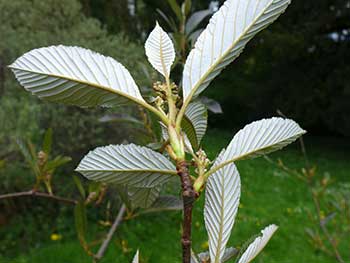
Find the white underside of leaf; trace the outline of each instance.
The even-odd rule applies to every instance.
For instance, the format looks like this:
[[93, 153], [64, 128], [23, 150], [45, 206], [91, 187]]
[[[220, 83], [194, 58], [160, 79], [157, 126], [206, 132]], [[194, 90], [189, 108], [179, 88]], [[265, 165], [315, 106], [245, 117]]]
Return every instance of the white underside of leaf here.
[[270, 225], [261, 231], [261, 236], [257, 237], [248, 247], [239, 260], [238, 263], [248, 263], [250, 262], [261, 252], [278, 228], [276, 225]]
[[194, 48], [190, 53], [186, 62], [183, 75], [183, 92], [185, 100], [191, 99], [201, 93], [218, 74], [229, 64], [239, 56], [250, 39], [252, 39], [255, 35], [277, 19], [285, 10], [290, 2], [290, 0], [227, 0], [219, 10], [211, 19], [206, 29], [202, 32], [197, 41]]
[[168, 181], [171, 175], [176, 175], [176, 168], [166, 157], [157, 152], [152, 151], [151, 149], [130, 144], [131, 145], [112, 145], [104, 147], [100, 147], [91, 152], [83, 158], [76, 170], [77, 171], [89, 179], [104, 182], [143, 188], [151, 188]]
[[171, 67], [175, 59], [175, 51], [173, 43], [167, 33], [160, 27], [158, 23], [157, 23], [154, 29], [150, 34], [145, 44], [146, 55], [147, 55], [149, 61], [154, 68], [165, 77], [169, 77]]
[[273, 152], [282, 148], [293, 142], [306, 132], [295, 122], [293, 120], [280, 118], [273, 118], [269, 119], [265, 119], [254, 122], [246, 126], [236, 134], [226, 149], [224, 160], [235, 159], [239, 159], [250, 158]]
[[[204, 212], [205, 224], [209, 238], [209, 251], [211, 262], [216, 263], [221, 263], [225, 252], [226, 245], [229, 239], [239, 205], [240, 193], [240, 177], [237, 169], [234, 163], [231, 163], [210, 176], [207, 182], [205, 197], [205, 205]], [[220, 164], [223, 160], [222, 158], [225, 152], [223, 151], [217, 159], [215, 165]]]
[[129, 72], [125, 67], [112, 58], [101, 55], [90, 50], [78, 47], [65, 46], [59, 45], [35, 49], [25, 54], [16, 60], [10, 67], [20, 83], [24, 88], [40, 98], [46, 100], [85, 107], [100, 106], [104, 106], [108, 107], [121, 105], [131, 101], [145, 103], [136, 84]]

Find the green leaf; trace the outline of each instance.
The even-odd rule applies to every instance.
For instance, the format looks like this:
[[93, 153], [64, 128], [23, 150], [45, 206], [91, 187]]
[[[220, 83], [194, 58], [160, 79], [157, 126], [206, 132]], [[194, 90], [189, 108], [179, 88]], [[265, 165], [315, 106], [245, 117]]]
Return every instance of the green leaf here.
[[87, 220], [86, 207], [83, 201], [79, 201], [75, 207], [74, 211], [75, 223], [76, 229], [79, 239], [80, 240], [84, 242], [85, 242], [85, 238], [87, 229]]
[[64, 156], [56, 156], [55, 159], [48, 161], [45, 166], [45, 171], [52, 172], [58, 168], [58, 167], [62, 166], [67, 163], [71, 161], [72, 159], [70, 157]]
[[48, 156], [50, 155], [52, 144], [52, 128], [50, 128], [45, 132], [43, 144], [43, 148], [42, 148], [43, 150], [46, 154]]
[[185, 0], [182, 4], [181, 8], [183, 16], [186, 17], [188, 16], [191, 10], [192, 5], [192, 1], [190, 0]]
[[183, 19], [181, 9], [179, 5], [176, 0], [167, 0], [172, 10], [175, 14], [180, 22]]
[[77, 176], [73, 176], [73, 179], [78, 190], [80, 194], [85, 201], [86, 198], [86, 192], [79, 177]]

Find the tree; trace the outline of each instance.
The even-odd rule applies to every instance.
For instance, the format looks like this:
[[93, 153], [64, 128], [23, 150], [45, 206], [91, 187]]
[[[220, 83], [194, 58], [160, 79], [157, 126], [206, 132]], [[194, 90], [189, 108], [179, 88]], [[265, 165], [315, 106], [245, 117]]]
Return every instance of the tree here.
[[[104, 56], [87, 49], [61, 45], [35, 49], [18, 58], [10, 67], [21, 85], [28, 91], [44, 100], [85, 107], [101, 106], [106, 107], [113, 107], [132, 103], [144, 108], [155, 115], [160, 121], [163, 131], [165, 155], [145, 147], [133, 144], [123, 145], [112, 145], [95, 149], [83, 158], [76, 170], [89, 179], [131, 188], [132, 192], [146, 192], [148, 197], [173, 176], [180, 177], [183, 203], [183, 223], [182, 246], [184, 263], [198, 260], [191, 250], [192, 209], [196, 199], [205, 189], [206, 201], [204, 214], [209, 240], [209, 255], [211, 262], [220, 263], [237, 254], [235, 249], [226, 249], [226, 245], [231, 232], [238, 208], [241, 190], [239, 173], [234, 163], [239, 160], [264, 155], [284, 147], [305, 133], [295, 121], [279, 118], [272, 118], [254, 122], [246, 126], [235, 135], [227, 148], [222, 150], [211, 166], [205, 152], [191, 141], [199, 142], [206, 129], [206, 118], [202, 111], [202, 105], [195, 100], [209, 85], [212, 80], [230, 63], [238, 57], [250, 39], [278, 18], [286, 9], [290, 2], [286, 0], [264, 1], [227, 0], [211, 20], [209, 24], [199, 37], [185, 64], [182, 82], [182, 97], [179, 96], [179, 87], [170, 80], [171, 68], [175, 59], [175, 51], [172, 41], [165, 31], [157, 24], [145, 43], [146, 54], [150, 63], [162, 76], [163, 81], [153, 85], [155, 98], [149, 102], [144, 99], [136, 83], [127, 69], [113, 58]], [[250, 263], [264, 247], [277, 229], [276, 225], [269, 225], [238, 257], [238, 263]], [[190, 165], [195, 168], [194, 176], [190, 174]]]

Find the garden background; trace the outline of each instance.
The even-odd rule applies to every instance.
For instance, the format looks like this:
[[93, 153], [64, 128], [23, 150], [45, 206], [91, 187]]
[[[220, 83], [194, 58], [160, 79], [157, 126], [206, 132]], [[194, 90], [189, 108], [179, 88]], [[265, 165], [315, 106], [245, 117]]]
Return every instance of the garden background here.
[[[278, 115], [278, 110], [299, 123], [309, 133], [304, 137], [307, 153], [307, 163], [298, 143], [281, 152], [272, 155], [269, 161], [263, 158], [239, 164], [242, 180], [242, 202], [230, 244], [237, 246], [270, 223], [277, 223], [281, 228], [256, 262], [337, 262], [334, 252], [334, 244], [346, 262], [350, 262], [350, 73], [350, 2], [346, 0], [294, 0], [283, 16], [249, 43], [244, 53], [212, 83], [205, 96], [220, 103], [223, 112], [219, 114], [210, 112], [208, 136], [203, 143], [209, 150], [208, 155], [212, 160], [218, 151], [228, 143], [236, 131], [252, 121]], [[157, 9], [176, 21], [176, 16], [166, 0], [44, 0], [0, 0], [0, 194], [29, 190], [35, 179], [18, 146], [18, 140], [30, 141], [39, 148], [45, 133], [50, 127], [53, 131], [52, 150], [54, 155], [70, 156], [73, 160], [54, 172], [54, 192], [61, 196], [79, 196], [71, 177], [77, 164], [88, 151], [98, 146], [126, 142], [145, 143], [147, 139], [134, 123], [142, 117], [137, 110], [131, 107], [122, 110], [133, 119], [105, 122], [103, 117], [118, 110], [86, 109], [43, 102], [23, 90], [7, 68], [17, 57], [34, 48], [60, 44], [82, 46], [115, 58], [129, 69], [139, 85], [147, 87], [154, 72], [148, 65], [144, 52], [143, 43], [157, 20], [167, 31], [171, 31]], [[91, 261], [79, 244], [76, 232], [72, 207], [41, 198], [24, 197], [0, 200], [0, 263], [58, 262], [77, 263]], [[142, 262], [180, 262], [180, 247], [181, 215], [179, 211], [147, 214], [122, 222], [102, 262], [130, 262], [135, 250], [140, 249]], [[91, 240], [108, 231], [108, 221], [113, 219], [118, 212], [118, 207], [108, 210], [112, 215], [106, 215], [105, 204], [89, 207], [88, 217]], [[195, 210], [194, 247], [197, 252], [207, 250], [207, 239], [202, 215], [203, 197]], [[191, 10], [214, 9], [224, 1], [195, 0]], [[311, 186], [296, 175], [306, 176], [302, 169], [309, 165], [315, 174]], [[320, 212], [315, 211], [313, 193], [318, 192], [321, 206]], [[325, 224], [331, 235], [331, 240], [324, 236], [320, 222]], [[203, 27], [209, 22], [207, 17], [199, 24]], [[107, 193], [113, 200], [113, 190]]]

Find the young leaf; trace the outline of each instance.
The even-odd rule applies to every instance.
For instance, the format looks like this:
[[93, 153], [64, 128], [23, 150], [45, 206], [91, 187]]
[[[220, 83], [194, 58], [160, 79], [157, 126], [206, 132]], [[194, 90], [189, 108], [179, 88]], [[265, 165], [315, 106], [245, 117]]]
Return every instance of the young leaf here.
[[147, 55], [149, 61], [154, 68], [166, 78], [169, 78], [171, 67], [175, 59], [175, 51], [173, 43], [167, 33], [160, 27], [158, 23], [157, 23], [154, 29], [150, 34], [145, 44], [146, 55]]
[[[239, 251], [239, 250], [233, 247], [228, 247], [230, 248], [226, 248], [221, 262], [226, 262], [232, 259], [238, 255]], [[198, 253], [198, 257], [201, 261], [202, 262], [209, 262], [210, 260], [209, 252], [207, 251], [208, 252], [203, 252], [199, 254]]]
[[183, 76], [183, 91], [185, 102], [186, 106], [191, 99], [201, 93], [209, 84], [222, 70], [226, 66], [239, 56], [250, 39], [252, 39], [255, 35], [277, 19], [285, 10], [290, 2], [290, 0], [227, 0], [217, 13], [214, 14], [207, 27], [202, 33], [195, 44], [195, 48], [190, 52], [185, 65]]
[[226, 150], [223, 158], [225, 162], [216, 167], [214, 165], [209, 174], [215, 172], [221, 166], [238, 160], [260, 156], [280, 149], [295, 141], [298, 138], [304, 134], [305, 132], [297, 123], [292, 120], [274, 117], [270, 119], [265, 119], [254, 122], [246, 126], [235, 135]]
[[272, 236], [278, 228], [276, 225], [270, 225], [261, 231], [262, 235], [256, 238], [249, 246], [243, 254], [239, 260], [238, 263], [248, 263], [252, 261], [262, 250], [266, 245]]
[[51, 151], [52, 141], [52, 128], [50, 128], [45, 132], [43, 144], [42, 148], [43, 146], [43, 151], [48, 155], [49, 155]]
[[139, 263], [139, 250], [137, 250], [137, 251], [132, 262], [133, 263]]
[[[230, 236], [239, 205], [240, 193], [240, 177], [237, 169], [233, 162], [210, 176], [207, 182], [205, 197], [205, 205], [204, 212], [205, 224], [209, 238], [209, 250], [210, 258], [212, 263], [221, 263], [225, 252], [226, 245]], [[222, 159], [225, 154], [223, 150], [217, 159], [215, 165], [219, 164], [225, 159]]]
[[179, 21], [183, 21], [181, 20], [183, 19], [181, 9], [179, 5], [176, 0], [167, 0], [168, 2], [168, 3], [173, 11], [177, 17]]
[[41, 99], [84, 107], [101, 106], [111, 107], [112, 106], [118, 106], [127, 102], [132, 101], [144, 105], [146, 104], [139, 90], [127, 69], [112, 58], [104, 56], [84, 48], [59, 45], [35, 49], [25, 54], [16, 60], [13, 64], [9, 66], [22, 86], [27, 90], [38, 96]]
[[144, 188], [150, 188], [163, 183], [167, 181], [171, 175], [176, 175], [176, 170], [174, 165], [165, 157], [159, 153], [155, 152], [148, 148], [132, 144], [128, 145], [113, 145], [97, 148], [84, 157], [77, 168], [76, 171], [80, 173], [89, 179], [109, 183], [113, 183]]
[[182, 127], [192, 145], [197, 150], [202, 139], [206, 132], [207, 126], [208, 116], [207, 109], [201, 102], [197, 101], [190, 104], [186, 110], [185, 115], [185, 116], [182, 121]]

